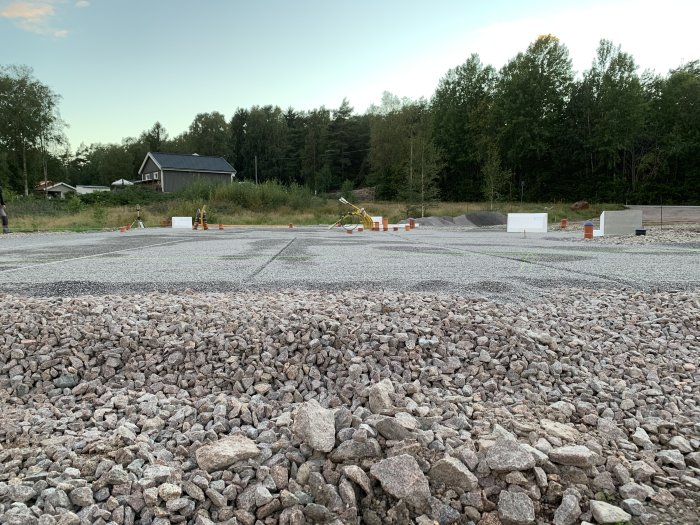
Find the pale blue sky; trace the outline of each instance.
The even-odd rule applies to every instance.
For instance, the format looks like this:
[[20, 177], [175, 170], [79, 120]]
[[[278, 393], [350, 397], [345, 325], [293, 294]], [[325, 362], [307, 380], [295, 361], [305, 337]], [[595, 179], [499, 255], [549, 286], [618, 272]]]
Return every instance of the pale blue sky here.
[[172, 137], [186, 130], [197, 113], [219, 111], [229, 119], [237, 107], [271, 104], [305, 111], [322, 106], [337, 108], [345, 96], [359, 114], [378, 101], [385, 90], [404, 98], [430, 97], [447, 70], [460, 64], [472, 53], [498, 68], [542, 34], [553, 33], [569, 48], [574, 67], [579, 73], [590, 66], [599, 39], [608, 38], [633, 55], [641, 68], [663, 73], [687, 60], [700, 59], [700, 39], [695, 34], [700, 2], [689, 0], [595, 0], [587, 1], [357, 0], [350, 2], [311, 0], [263, 0], [247, 2], [228, 0], [0, 0], [0, 65], [24, 64], [33, 68], [36, 77], [62, 96], [61, 115], [70, 126], [66, 131], [73, 150], [82, 142], [120, 143], [123, 137], [136, 136], [160, 120]]

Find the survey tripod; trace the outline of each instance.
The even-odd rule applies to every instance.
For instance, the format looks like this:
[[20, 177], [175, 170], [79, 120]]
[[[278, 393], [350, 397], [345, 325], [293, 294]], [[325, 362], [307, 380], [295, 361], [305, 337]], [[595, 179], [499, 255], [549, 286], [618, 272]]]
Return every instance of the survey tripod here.
[[136, 219], [131, 224], [130, 228], [132, 228], [136, 225], [139, 228], [145, 228], [144, 224], [141, 217], [141, 209], [140, 205], [137, 205], [136, 209], [137, 213]]

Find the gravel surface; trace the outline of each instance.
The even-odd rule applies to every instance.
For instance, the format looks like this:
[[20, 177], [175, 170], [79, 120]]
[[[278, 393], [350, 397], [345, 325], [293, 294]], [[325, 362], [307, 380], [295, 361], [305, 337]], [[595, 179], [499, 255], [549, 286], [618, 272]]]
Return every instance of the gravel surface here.
[[577, 232], [551, 232], [547, 234], [511, 234], [486, 228], [472, 231], [422, 228], [409, 232], [368, 232], [351, 234], [319, 228], [295, 228], [291, 230], [242, 229], [202, 232], [153, 229], [123, 233], [96, 233], [28, 236], [0, 241], [0, 291], [42, 296], [196, 290], [204, 292], [298, 288], [331, 290], [356, 289], [437, 292], [506, 300], [535, 299], [547, 290], [563, 286], [652, 290], [694, 290], [700, 284], [699, 249], [692, 246], [651, 245], [647, 246], [610, 245], [584, 241]]
[[420, 229], [411, 232], [348, 234], [318, 228], [248, 229], [202, 232], [155, 229], [124, 233], [0, 236], [0, 473], [0, 524], [144, 523], [244, 524], [361, 523], [564, 524], [620, 522], [674, 524], [700, 522], [700, 311], [698, 246], [675, 238], [649, 234], [642, 246], [582, 240], [578, 231], [522, 236], [496, 230]]
[[444, 294], [352, 291], [245, 291], [217, 294], [191, 292], [49, 298], [3, 295], [0, 313], [2, 375], [0, 381], [0, 523], [240, 523], [244, 524], [359, 523], [607, 523], [624, 518], [636, 523], [697, 523], [700, 486], [700, 295], [696, 292], [646, 292], [566, 288], [529, 302], [503, 303]]

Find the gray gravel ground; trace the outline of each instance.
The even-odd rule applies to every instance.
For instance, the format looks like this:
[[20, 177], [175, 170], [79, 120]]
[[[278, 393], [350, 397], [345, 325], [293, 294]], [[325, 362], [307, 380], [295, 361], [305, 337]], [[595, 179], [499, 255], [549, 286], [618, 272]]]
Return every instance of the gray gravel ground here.
[[642, 246], [606, 245], [584, 241], [578, 232], [551, 232], [547, 234], [509, 234], [498, 230], [418, 229], [408, 232], [366, 232], [349, 235], [341, 231], [322, 228], [269, 229], [251, 228], [198, 232], [158, 229], [70, 234], [11, 235], [0, 238], [0, 291], [41, 296], [52, 296], [186, 290], [226, 292], [244, 289], [359, 289], [443, 292], [503, 299], [532, 298], [553, 287], [618, 288], [649, 290], [692, 290], [700, 283], [700, 246], [652, 244]]
[[580, 231], [521, 236], [496, 229], [423, 228], [410, 232], [349, 234], [318, 228], [253, 228], [203, 232], [151, 229], [143, 231], [0, 236], [0, 515], [0, 522], [21, 525], [219, 523], [230, 525], [328, 523], [509, 525], [631, 522], [635, 524], [697, 524], [700, 481], [699, 318], [700, 248], [693, 233], [655, 235], [630, 244], [583, 241]]

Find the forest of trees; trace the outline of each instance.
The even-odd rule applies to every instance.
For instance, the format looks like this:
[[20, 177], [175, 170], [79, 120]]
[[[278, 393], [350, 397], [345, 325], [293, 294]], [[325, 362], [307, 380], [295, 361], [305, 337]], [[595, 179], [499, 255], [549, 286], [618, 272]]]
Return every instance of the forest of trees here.
[[377, 198], [418, 202], [436, 199], [459, 201], [506, 199], [537, 201], [583, 199], [600, 202], [698, 204], [700, 200], [700, 60], [689, 62], [663, 76], [648, 72], [640, 74], [634, 58], [609, 41], [601, 40], [590, 69], [576, 76], [566, 47], [557, 38], [547, 34], [537, 39], [498, 71], [475, 55], [445, 74], [430, 100], [407, 100], [385, 92], [379, 104], [358, 115], [346, 98], [334, 109], [321, 108], [303, 111], [270, 105], [235, 109], [229, 120], [219, 111], [198, 114], [185, 132], [171, 138], [159, 121], [135, 138], [124, 138], [121, 144], [83, 144], [71, 152], [64, 135], [65, 125], [59, 114], [60, 96], [34, 77], [31, 68], [16, 65], [0, 67], [0, 185], [18, 194], [30, 194], [36, 182], [45, 178], [76, 184], [108, 184], [120, 178], [134, 178], [147, 151], [174, 152], [224, 156], [236, 169], [240, 179], [251, 180], [264, 180], [303, 184], [317, 192], [374, 186]]

